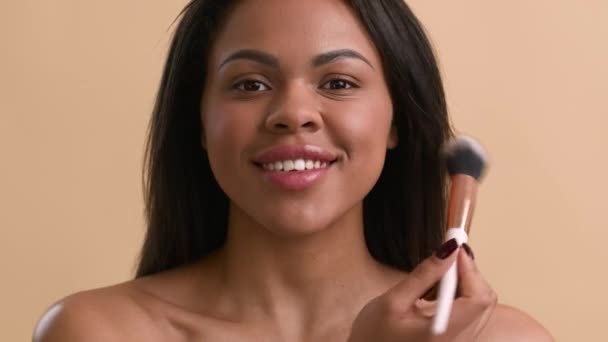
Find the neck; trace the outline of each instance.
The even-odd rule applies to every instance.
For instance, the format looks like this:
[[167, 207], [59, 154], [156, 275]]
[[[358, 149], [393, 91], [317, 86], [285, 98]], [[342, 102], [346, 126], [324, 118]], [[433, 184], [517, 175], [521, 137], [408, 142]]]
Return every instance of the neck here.
[[316, 232], [297, 236], [280, 236], [257, 224], [238, 208], [231, 207], [227, 240], [223, 248], [214, 256], [222, 284], [220, 305], [238, 313], [238, 317], [246, 321], [257, 320], [273, 321], [281, 330], [294, 334], [311, 331], [320, 326], [334, 325], [343, 320], [351, 322], [363, 306], [371, 299], [388, 289], [389, 284], [393, 284], [397, 273], [373, 259], [366, 246], [363, 231], [362, 207], [359, 205], [328, 227]]

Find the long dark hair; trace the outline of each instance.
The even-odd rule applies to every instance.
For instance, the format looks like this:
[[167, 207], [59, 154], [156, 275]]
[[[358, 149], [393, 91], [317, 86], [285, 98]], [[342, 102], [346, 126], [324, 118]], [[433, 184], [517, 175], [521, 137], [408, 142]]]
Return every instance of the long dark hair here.
[[[378, 181], [364, 200], [364, 230], [366, 242], [371, 255], [380, 262], [409, 272], [438, 245], [442, 237], [446, 200], [445, 187], [446, 177], [440, 151], [443, 143], [451, 134], [442, 82], [432, 49], [420, 23], [403, 0], [351, 0], [347, 2], [367, 30], [380, 55], [394, 108], [393, 123], [397, 129], [400, 144], [387, 152], [384, 168]], [[206, 153], [201, 146], [200, 103], [204, 89], [209, 52], [217, 33], [236, 1], [192, 0], [180, 14], [181, 18], [173, 37], [149, 127], [144, 160], [144, 194], [146, 206], [147, 231], [136, 275], [140, 277], [173, 268], [199, 259], [222, 245], [226, 238], [229, 200], [220, 188], [211, 171]]]

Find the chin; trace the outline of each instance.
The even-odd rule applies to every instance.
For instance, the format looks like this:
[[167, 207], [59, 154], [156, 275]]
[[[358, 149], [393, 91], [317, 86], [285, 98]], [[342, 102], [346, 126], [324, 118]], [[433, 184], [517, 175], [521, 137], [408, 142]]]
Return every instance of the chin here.
[[325, 230], [329, 226], [329, 222], [325, 222], [325, 220], [320, 220], [319, 217], [311, 218], [304, 218], [300, 216], [299, 218], [284, 219], [280, 219], [276, 217], [266, 221], [261, 225], [269, 231], [276, 235], [283, 237], [301, 237], [316, 233]]

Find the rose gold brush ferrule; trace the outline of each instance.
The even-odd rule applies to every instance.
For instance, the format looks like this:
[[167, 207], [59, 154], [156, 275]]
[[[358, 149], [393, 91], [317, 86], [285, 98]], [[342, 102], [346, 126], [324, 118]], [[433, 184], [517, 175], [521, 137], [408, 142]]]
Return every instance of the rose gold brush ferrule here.
[[450, 197], [449, 202], [447, 228], [456, 228], [463, 227], [468, 235], [475, 205], [476, 195], [478, 183], [476, 179], [470, 176], [462, 174], [458, 174], [451, 177]]

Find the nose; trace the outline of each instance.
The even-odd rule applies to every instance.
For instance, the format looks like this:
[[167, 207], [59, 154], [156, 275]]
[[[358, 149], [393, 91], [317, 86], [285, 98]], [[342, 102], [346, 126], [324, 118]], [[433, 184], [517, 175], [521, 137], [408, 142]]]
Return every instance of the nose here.
[[283, 134], [304, 132], [314, 132], [319, 130], [323, 124], [321, 115], [316, 97], [316, 92], [304, 84], [296, 84], [285, 88], [279, 93], [265, 122], [265, 126], [268, 131], [277, 134]]

